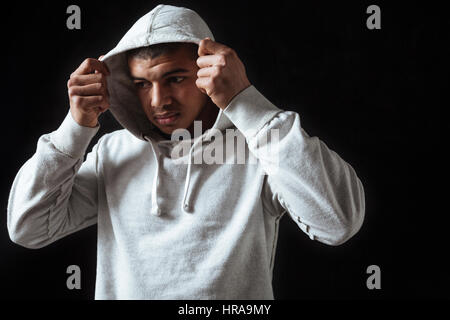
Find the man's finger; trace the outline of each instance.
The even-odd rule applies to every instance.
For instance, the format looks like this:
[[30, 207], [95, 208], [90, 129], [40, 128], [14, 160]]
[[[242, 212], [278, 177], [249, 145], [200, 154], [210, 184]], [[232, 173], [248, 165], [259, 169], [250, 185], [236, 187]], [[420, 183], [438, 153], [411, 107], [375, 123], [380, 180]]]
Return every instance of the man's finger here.
[[69, 86], [82, 86], [100, 82], [104, 84], [106, 87], [106, 81], [105, 76], [101, 73], [95, 73], [97, 74], [80, 75], [76, 75], [71, 78], [68, 82]]
[[200, 56], [197, 60], [196, 62], [199, 67], [202, 68], [213, 66], [225, 66], [226, 62], [224, 56], [220, 55], [206, 55], [204, 56]]
[[219, 68], [215, 66], [211, 66], [213, 67], [207, 67], [199, 69], [197, 73], [197, 77], [202, 77], [217, 76], [219, 73]]
[[199, 44], [198, 55], [202, 56], [210, 54], [214, 54], [219, 52], [224, 49], [229, 48], [224, 45], [214, 41], [209, 38], [204, 38], [206, 39], [201, 40]]
[[93, 83], [95, 84], [91, 84], [83, 86], [74, 86], [69, 89], [69, 94], [72, 96], [76, 95], [83, 96], [108, 95], [105, 87], [100, 83]]
[[73, 74], [73, 75], [82, 74], [89, 74], [94, 72], [97, 71], [106, 75], [110, 74], [108, 69], [105, 63], [96, 59], [91, 58], [87, 58], [89, 59], [84, 60], [82, 64], [77, 68]]
[[[102, 62], [102, 57], [103, 59], [104, 55], [100, 55], [102, 56], [99, 56], [98, 60], [103, 63], [106, 69], [107, 69], [107, 68], [106, 64]], [[102, 73], [100, 71], [96, 70], [95, 71], [96, 75], [98, 73]], [[109, 75], [109, 71], [108, 69], [108, 73]]]
[[208, 91], [210, 86], [210, 80], [209, 78], [201, 77], [202, 78], [197, 78], [196, 82], [196, 86], [204, 93], [209, 95]]

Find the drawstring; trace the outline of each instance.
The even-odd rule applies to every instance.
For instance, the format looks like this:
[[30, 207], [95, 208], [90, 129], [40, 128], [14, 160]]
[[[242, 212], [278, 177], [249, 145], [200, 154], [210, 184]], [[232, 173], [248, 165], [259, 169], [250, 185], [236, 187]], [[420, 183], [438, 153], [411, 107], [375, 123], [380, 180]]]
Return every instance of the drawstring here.
[[203, 137], [201, 135], [193, 144], [189, 151], [187, 170], [186, 177], [184, 192], [181, 209], [185, 212], [187, 213], [191, 212], [190, 199], [189, 189], [190, 185], [191, 175], [192, 157], [192, 153], [195, 148], [196, 144], [200, 141], [202, 141]]
[[152, 188], [152, 199], [151, 214], [156, 216], [160, 216], [161, 215], [161, 211], [158, 205], [157, 200], [157, 188], [159, 176], [159, 161], [158, 156], [156, 152], [156, 148], [154, 146], [150, 139], [150, 141], [152, 150], [155, 158], [156, 164], [156, 168], [153, 181]]
[[[192, 162], [192, 153], [195, 148], [196, 144], [200, 141], [211, 141], [211, 130], [206, 130], [204, 134], [199, 137], [194, 142], [189, 151], [188, 161], [185, 184], [184, 192], [182, 201], [181, 206], [182, 211], [188, 213], [192, 211], [190, 200], [191, 195], [189, 192], [191, 180]], [[159, 160], [156, 149], [150, 137], [148, 136], [144, 136], [145, 140], [149, 141], [151, 144], [156, 163], [156, 170], [154, 176], [152, 188], [152, 208], [151, 213], [157, 216], [160, 216], [162, 212], [158, 205], [157, 200], [158, 183], [159, 179], [159, 173], [160, 167]], [[220, 110], [218, 116], [214, 125], [212, 126], [215, 128], [224, 127], [228, 127], [232, 125], [232, 122], [227, 118], [222, 116], [224, 111]], [[221, 122], [221, 125], [218, 123]]]
[[[181, 207], [182, 210], [187, 213], [191, 212], [190, 197], [189, 189], [191, 181], [192, 159], [192, 153], [195, 148], [196, 144], [200, 141], [202, 141], [203, 137], [199, 137], [193, 144], [189, 151], [188, 161], [187, 168], [185, 184], [184, 192]], [[159, 158], [156, 149], [151, 140], [149, 139], [150, 144], [151, 142], [151, 148], [155, 159], [156, 165], [152, 187], [152, 203], [151, 214], [157, 216], [161, 216], [161, 209], [160, 209], [157, 201], [158, 197], [158, 192], [159, 170], [160, 169]]]
[[[187, 169], [185, 185], [183, 198], [182, 203], [182, 210], [187, 213], [190, 212], [190, 200], [188, 197], [188, 192], [190, 181], [191, 168], [191, 164], [190, 161], [189, 161]], [[189, 159], [191, 159], [191, 155], [189, 155]]]

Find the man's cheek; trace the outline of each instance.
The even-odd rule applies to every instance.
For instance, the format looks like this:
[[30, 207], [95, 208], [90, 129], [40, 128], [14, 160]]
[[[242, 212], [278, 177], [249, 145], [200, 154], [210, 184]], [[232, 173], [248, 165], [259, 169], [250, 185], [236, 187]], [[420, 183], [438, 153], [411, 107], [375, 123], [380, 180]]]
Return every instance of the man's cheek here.
[[203, 94], [199, 88], [197, 87], [196, 83], [197, 77], [190, 79], [188, 84], [187, 85], [187, 89], [192, 92], [195, 91], [193, 92], [198, 92], [202, 94]]
[[147, 114], [150, 112], [151, 108], [151, 99], [146, 95], [140, 95], [139, 98], [142, 108], [143, 107]]

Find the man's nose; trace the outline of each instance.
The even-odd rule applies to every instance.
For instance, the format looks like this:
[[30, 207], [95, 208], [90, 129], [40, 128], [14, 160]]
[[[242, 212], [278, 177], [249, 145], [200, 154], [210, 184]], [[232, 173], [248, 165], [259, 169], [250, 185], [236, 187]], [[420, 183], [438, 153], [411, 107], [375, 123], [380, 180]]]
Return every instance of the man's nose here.
[[171, 104], [170, 92], [171, 91], [158, 84], [154, 84], [152, 87], [151, 92], [151, 106], [154, 107], [162, 107], [162, 106]]

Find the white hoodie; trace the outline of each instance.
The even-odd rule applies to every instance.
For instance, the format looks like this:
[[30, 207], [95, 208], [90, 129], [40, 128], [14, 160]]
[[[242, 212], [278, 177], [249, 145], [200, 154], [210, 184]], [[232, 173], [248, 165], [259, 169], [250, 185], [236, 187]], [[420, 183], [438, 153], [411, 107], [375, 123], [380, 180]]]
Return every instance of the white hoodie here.
[[[112, 113], [125, 129], [103, 135], [83, 162], [87, 147], [99, 128], [82, 127], [75, 122], [69, 112], [58, 129], [40, 137], [35, 154], [21, 168], [14, 181], [8, 202], [8, 229], [11, 240], [27, 248], [41, 248], [67, 235], [97, 223], [98, 233], [96, 299], [273, 299], [272, 278], [279, 220], [286, 212], [310, 238], [331, 245], [341, 244], [357, 232], [363, 221], [365, 204], [363, 186], [352, 168], [316, 137], [309, 137], [302, 128], [299, 115], [276, 107], [252, 86], [238, 94], [224, 110], [220, 110], [213, 128], [224, 133], [226, 129], [235, 129], [239, 138], [245, 139], [245, 164], [194, 164], [171, 158], [171, 151], [175, 143], [161, 139], [143, 112], [127, 70], [125, 50], [165, 42], [198, 42], [205, 37], [214, 38], [204, 21], [192, 10], [170, 6], [160, 5], [136, 22], [114, 49], [103, 58], [111, 73], [108, 83]], [[274, 153], [270, 142], [263, 140], [273, 128], [279, 132], [278, 152]], [[207, 146], [211, 139], [209, 130], [195, 139], [197, 145]], [[189, 154], [184, 156], [192, 159], [197, 149], [191, 147]]]

